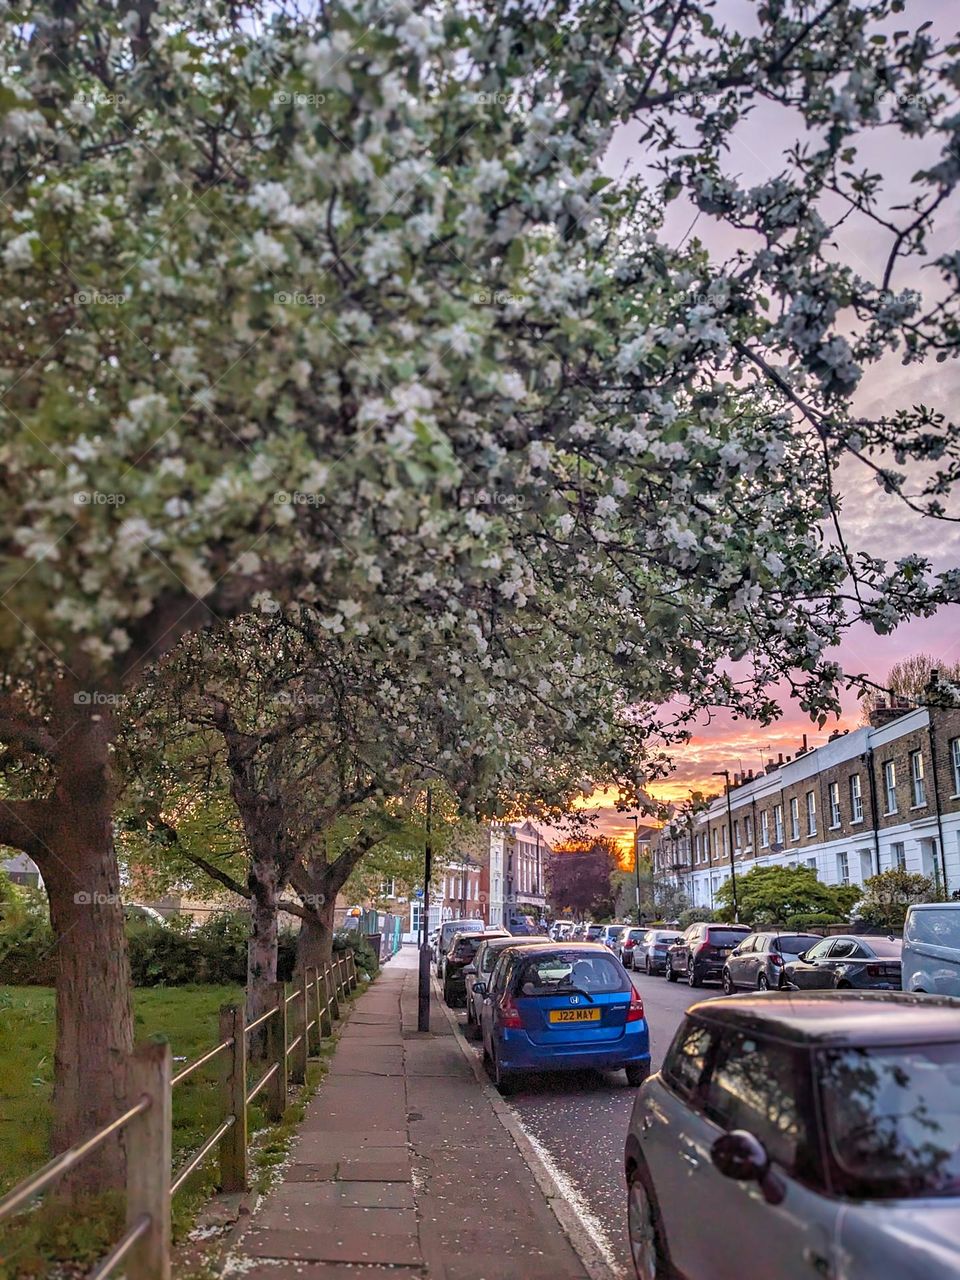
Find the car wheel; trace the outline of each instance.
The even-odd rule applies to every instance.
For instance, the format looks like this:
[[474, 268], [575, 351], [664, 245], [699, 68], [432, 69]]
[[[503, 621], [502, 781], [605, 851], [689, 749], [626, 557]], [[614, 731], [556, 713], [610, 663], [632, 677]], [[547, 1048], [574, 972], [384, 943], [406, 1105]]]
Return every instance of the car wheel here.
[[768, 979], [765, 973], [761, 973], [758, 978], [758, 989], [761, 991], [765, 991], [769, 990], [769, 984]]
[[649, 1073], [649, 1067], [646, 1063], [642, 1065], [629, 1065], [624, 1068], [628, 1086], [636, 1088], [643, 1084], [648, 1077]]
[[674, 969], [670, 960], [668, 960], [665, 975], [668, 981], [674, 983], [678, 980], [678, 974]]
[[697, 973], [694, 960], [692, 958], [688, 961], [687, 974], [687, 983], [692, 988], [696, 988], [702, 986], [702, 981]]
[[633, 1261], [638, 1280], [659, 1280], [667, 1274], [667, 1264], [661, 1242], [657, 1213], [647, 1187], [638, 1169], [632, 1169], [628, 1184], [628, 1233]]
[[722, 977], [722, 985], [724, 993], [728, 995], [734, 994], [735, 990], [735, 985], [728, 970], [724, 970]]

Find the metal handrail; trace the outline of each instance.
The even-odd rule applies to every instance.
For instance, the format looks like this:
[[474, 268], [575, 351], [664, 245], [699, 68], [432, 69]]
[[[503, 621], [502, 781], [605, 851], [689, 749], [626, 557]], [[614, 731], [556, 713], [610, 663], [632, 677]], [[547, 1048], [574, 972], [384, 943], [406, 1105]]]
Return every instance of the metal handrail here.
[[55, 1157], [31, 1177], [0, 1199], [0, 1222], [12, 1215], [23, 1205], [72, 1168], [93, 1151], [97, 1149], [114, 1133], [125, 1126], [130, 1120], [146, 1111], [152, 1104], [151, 1098], [145, 1094], [136, 1104], [89, 1138]]
[[248, 1106], [257, 1095], [279, 1070], [279, 1063], [274, 1063], [264, 1075], [253, 1089], [246, 1097]]
[[172, 1198], [187, 1179], [199, 1166], [227, 1131], [236, 1121], [237, 1117], [231, 1114], [223, 1122], [211, 1136], [186, 1164], [182, 1168], [170, 1185], [169, 1193]]
[[233, 1037], [221, 1043], [188, 1066], [171, 1079], [171, 1086], [174, 1087], [190, 1076], [194, 1072], [226, 1049], [231, 1048], [234, 1044]]
[[244, 1029], [247, 1034], [258, 1027], [275, 1015], [278, 1011], [277, 1007], [272, 1007], [252, 1022], [246, 1025]]
[[303, 1038], [302, 1034], [296, 1037], [286, 1048], [286, 1055], [289, 1056], [294, 1049], [300, 1044]]
[[87, 1276], [87, 1280], [102, 1280], [111, 1273], [118, 1263], [124, 1259], [132, 1247], [150, 1227], [152, 1223], [150, 1215], [143, 1214], [139, 1217], [111, 1250]]

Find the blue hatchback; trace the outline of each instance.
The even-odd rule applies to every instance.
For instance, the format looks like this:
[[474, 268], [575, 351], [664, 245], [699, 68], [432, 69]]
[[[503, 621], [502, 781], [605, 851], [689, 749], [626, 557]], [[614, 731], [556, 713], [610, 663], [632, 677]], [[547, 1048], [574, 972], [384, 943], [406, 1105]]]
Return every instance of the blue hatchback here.
[[504, 948], [482, 996], [481, 1027], [484, 1054], [501, 1094], [509, 1092], [515, 1073], [590, 1068], [625, 1070], [629, 1085], [640, 1086], [650, 1071], [649, 1033], [641, 998], [622, 965], [606, 947], [587, 943], [545, 943], [534, 946]]

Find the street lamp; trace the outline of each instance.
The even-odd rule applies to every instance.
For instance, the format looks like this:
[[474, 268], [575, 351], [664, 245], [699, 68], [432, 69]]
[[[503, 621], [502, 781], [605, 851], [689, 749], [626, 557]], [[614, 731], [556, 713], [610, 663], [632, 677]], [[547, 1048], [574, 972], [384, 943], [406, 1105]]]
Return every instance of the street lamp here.
[[418, 1032], [430, 1032], [430, 971], [431, 949], [429, 942], [430, 883], [432, 875], [432, 789], [428, 786], [426, 790], [426, 816], [424, 862], [423, 935], [419, 955], [418, 988]]
[[637, 925], [641, 925], [640, 886], [639, 853], [638, 848], [638, 816], [634, 815], [629, 815], [630, 819], [634, 824], [635, 828], [634, 847], [635, 876], [636, 882], [636, 903]]
[[739, 915], [734, 856], [732, 810], [730, 794], [730, 777], [729, 770], [713, 771], [712, 776], [722, 776], [725, 780], [728, 832], [728, 845], [730, 865], [732, 894], [734, 917], [735, 922], [739, 922]]

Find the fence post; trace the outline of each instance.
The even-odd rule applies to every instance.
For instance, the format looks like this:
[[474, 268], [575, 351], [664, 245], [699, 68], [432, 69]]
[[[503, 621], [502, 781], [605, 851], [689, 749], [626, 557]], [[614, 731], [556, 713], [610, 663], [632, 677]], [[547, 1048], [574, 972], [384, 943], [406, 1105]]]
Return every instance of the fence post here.
[[[305, 1024], [311, 1022], [311, 995], [314, 985], [310, 978], [312, 967], [304, 968], [302, 979], [302, 996], [304, 1012]], [[313, 1032], [307, 1038], [306, 1054], [308, 1058], [315, 1050], [319, 1043], [319, 1018], [317, 1018]]]
[[331, 1017], [336, 1020], [340, 1019], [339, 1000], [336, 978], [333, 961], [329, 965], [325, 966], [325, 979], [330, 1007]]
[[356, 988], [358, 983], [356, 963], [355, 955], [351, 952], [348, 957], [348, 974], [352, 990]]
[[267, 1048], [267, 1060], [270, 1065], [276, 1064], [277, 1070], [266, 1089], [267, 1118], [275, 1122], [281, 1120], [287, 1105], [287, 1063], [286, 1058], [287, 1036], [287, 1026], [284, 982], [270, 983], [275, 1012], [266, 1025], [268, 1029]]
[[299, 989], [295, 987], [296, 997], [292, 1002], [292, 1009], [300, 1009], [300, 1014], [294, 1016], [292, 1030], [295, 1034], [299, 1028], [300, 1041], [292, 1051], [290, 1077], [294, 1083], [303, 1084], [305, 1080], [308, 1061], [308, 1041], [307, 1024], [309, 1019], [306, 987], [302, 979]]
[[327, 966], [318, 966], [316, 973], [317, 995], [321, 1038], [328, 1037], [332, 1034], [332, 1018], [329, 1006], [329, 986], [327, 976]]
[[232, 1048], [224, 1055], [221, 1082], [221, 1092], [223, 1107], [223, 1118], [231, 1114], [235, 1117], [234, 1123], [221, 1138], [219, 1146], [220, 1185], [223, 1192], [238, 1192], [247, 1190], [247, 1110], [246, 1106], [247, 1084], [245, 1014], [242, 1005], [221, 1005], [219, 1017], [219, 1037], [221, 1043], [229, 1039], [233, 1040]]
[[136, 1047], [127, 1065], [127, 1097], [130, 1105], [146, 1094], [151, 1100], [150, 1107], [130, 1122], [125, 1133], [126, 1157], [126, 1222], [128, 1229], [146, 1215], [151, 1225], [132, 1247], [125, 1264], [127, 1280], [169, 1280], [171, 1272], [171, 1244], [170, 1187], [172, 1151], [172, 1118], [171, 1051], [168, 1043], [149, 1042]]

